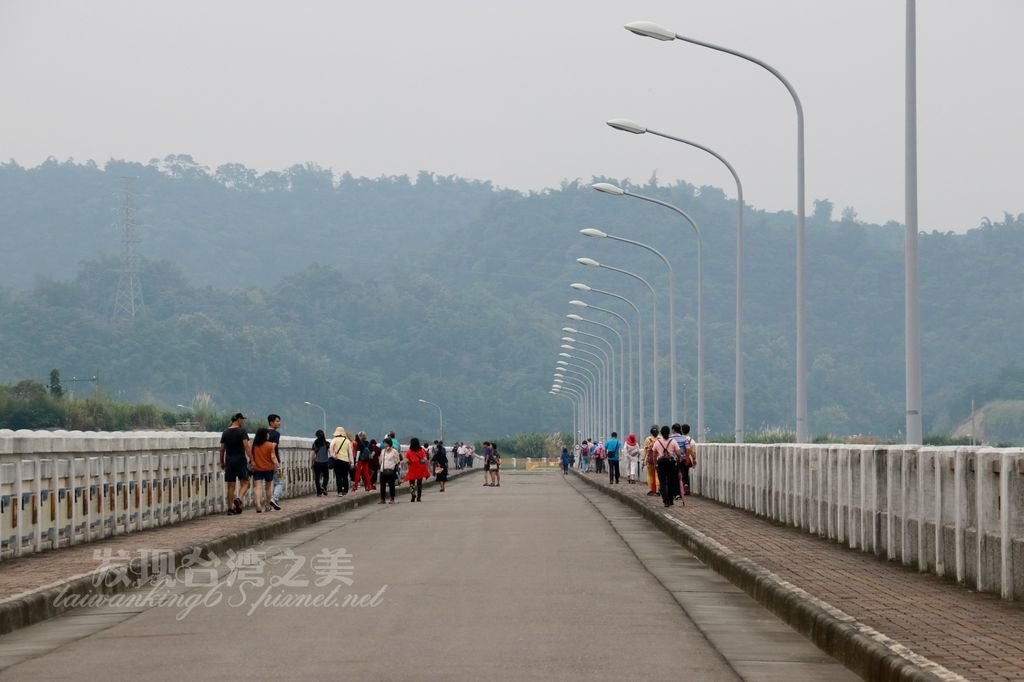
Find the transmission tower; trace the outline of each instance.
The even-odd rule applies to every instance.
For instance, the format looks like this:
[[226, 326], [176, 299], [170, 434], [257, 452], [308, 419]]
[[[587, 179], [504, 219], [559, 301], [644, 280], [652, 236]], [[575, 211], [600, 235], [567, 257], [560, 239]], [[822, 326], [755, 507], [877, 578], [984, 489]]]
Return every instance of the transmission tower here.
[[114, 319], [133, 323], [137, 314], [141, 312], [143, 305], [143, 298], [138, 266], [137, 244], [138, 240], [134, 186], [134, 179], [130, 177], [123, 177], [123, 201], [121, 219], [123, 231], [122, 236], [122, 250], [118, 286], [114, 303]]

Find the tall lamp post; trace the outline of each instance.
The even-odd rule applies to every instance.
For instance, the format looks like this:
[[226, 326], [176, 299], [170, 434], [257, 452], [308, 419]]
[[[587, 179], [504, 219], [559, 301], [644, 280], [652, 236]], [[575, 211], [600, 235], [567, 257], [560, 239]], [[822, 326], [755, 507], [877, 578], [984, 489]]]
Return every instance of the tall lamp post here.
[[[614, 327], [595, 320], [586, 319], [581, 317], [579, 321], [604, 328], [614, 334], [618, 341], [620, 358], [624, 357], [624, 349], [622, 336]], [[619, 362], [620, 376], [620, 388], [619, 392], [620, 414], [620, 419], [623, 419], [625, 404], [624, 400], [625, 392], [622, 387], [625, 383], [625, 378], [624, 369], [625, 359]], [[571, 300], [570, 304], [576, 306], [596, 310], [610, 314], [617, 317], [625, 323], [624, 318], [613, 311], [593, 306], [579, 300]], [[586, 332], [578, 331], [577, 333], [595, 338], [600, 339], [611, 347], [611, 343], [599, 335], [589, 334]], [[625, 424], [616, 424], [618, 431], [626, 426]]]
[[[594, 267], [624, 274], [637, 280], [644, 284], [652, 296], [652, 363], [653, 407], [653, 423], [660, 423], [659, 412], [659, 390], [657, 366], [658, 362], [657, 327], [657, 294], [652, 285], [644, 278], [638, 274], [599, 262], [590, 258], [582, 257], [576, 259], [578, 263], [587, 267]], [[642, 375], [641, 377], [641, 398], [640, 407], [642, 424], [643, 420]]]
[[[598, 362], [594, 364], [597, 371], [597, 376], [603, 380], [599, 382], [602, 388], [603, 417], [605, 424], [605, 431], [612, 424], [613, 414], [613, 409], [611, 403], [611, 377], [610, 364], [604, 357], [584, 348], [579, 348], [570, 344], [562, 344], [561, 348], [567, 351], [572, 351], [576, 353], [583, 353], [593, 358]], [[582, 360], [583, 358], [576, 356], [576, 359]]]
[[594, 421], [595, 390], [592, 376], [586, 368], [578, 365], [573, 365], [561, 359], [556, 364], [555, 373], [563, 378], [570, 379], [577, 383], [583, 395], [583, 400], [581, 406], [581, 419], [580, 428], [591, 428]]
[[585, 228], [580, 230], [581, 234], [594, 238], [609, 239], [642, 248], [656, 255], [665, 265], [668, 271], [669, 329], [670, 369], [670, 397], [671, 401], [670, 410], [670, 416], [672, 424], [676, 422], [677, 397], [676, 379], [676, 347], [674, 317], [674, 276], [671, 264], [667, 258], [658, 250], [647, 244], [615, 235], [611, 235], [595, 228]]
[[[637, 362], [639, 381], [639, 400], [640, 424], [644, 424], [643, 403], [643, 388], [642, 377], [643, 373], [642, 348], [642, 318], [639, 308], [629, 299], [616, 293], [594, 288], [582, 283], [571, 283], [571, 288], [581, 291], [602, 294], [622, 300], [631, 306], [637, 315], [637, 333], [638, 345]], [[633, 394], [633, 364], [632, 327], [628, 321], [619, 316], [627, 328], [629, 363], [629, 419], [631, 432], [635, 433]], [[563, 327], [562, 330], [572, 333], [571, 328]]]
[[[592, 187], [600, 192], [616, 196], [627, 196], [649, 202], [670, 209], [685, 219], [696, 233], [698, 247], [697, 252], [697, 291], [698, 305], [697, 328], [697, 367], [698, 389], [697, 431], [699, 438], [703, 440], [705, 436], [704, 427], [704, 412], [703, 408], [704, 384], [703, 316], [704, 308], [703, 285], [703, 238], [699, 227], [689, 214], [682, 209], [668, 203], [652, 197], [636, 194], [609, 183], [596, 183]], [[675, 394], [673, 390], [672, 399], [675, 405]], [[675, 388], [675, 381], [673, 381], [673, 389]], [[674, 282], [669, 284], [674, 287]], [[675, 362], [673, 358], [673, 367]]]
[[612, 398], [610, 406], [612, 424], [616, 423], [615, 406], [614, 396], [615, 392], [614, 380], [615, 376], [614, 369], [614, 348], [607, 340], [600, 336], [577, 331], [577, 335], [588, 336], [603, 342], [609, 347], [607, 352], [600, 346], [576, 339], [575, 337], [565, 336], [561, 337], [561, 341], [568, 344], [574, 344], [584, 346], [599, 352], [608, 364], [609, 370], [609, 394]]
[[313, 403], [309, 401], [304, 401], [305, 405], [314, 407], [320, 409], [322, 413], [323, 418], [322, 427], [323, 432], [326, 434], [327, 429], [326, 422], [326, 412], [322, 406]]
[[920, 445], [923, 441], [921, 372], [920, 347], [917, 244], [918, 240], [917, 156], [916, 57], [916, 0], [907, 0], [906, 11], [905, 117], [905, 339], [905, 379], [906, 443]]
[[796, 108], [797, 124], [797, 193], [796, 278], [797, 282], [796, 303], [796, 420], [797, 440], [800, 444], [808, 442], [806, 379], [807, 370], [805, 340], [805, 304], [806, 294], [805, 265], [805, 189], [804, 166], [804, 119], [801, 101], [792, 85], [778, 70], [757, 58], [735, 50], [700, 40], [683, 36], [652, 22], [639, 21], [626, 24], [624, 28], [635, 34], [663, 41], [679, 40], [735, 56], [762, 67], [778, 79], [790, 94]]
[[558, 355], [568, 360], [573, 360], [577, 363], [585, 363], [589, 366], [580, 368], [589, 370], [593, 369], [591, 373], [594, 389], [595, 417], [593, 427], [599, 432], [605, 431], [603, 422], [606, 418], [606, 408], [602, 406], [607, 404], [602, 395], [601, 369], [599, 365], [587, 358], [576, 356], [563, 351]]
[[437, 408], [439, 412], [439, 440], [443, 441], [443, 415], [442, 411], [441, 406], [437, 404], [423, 399], [419, 399], [418, 402], [425, 404], [431, 405]]
[[708, 153], [720, 161], [729, 171], [735, 181], [737, 192], [736, 264], [735, 343], [735, 410], [734, 437], [736, 443], [744, 443], [745, 435], [745, 415], [743, 337], [743, 287], [744, 251], [743, 243], [744, 237], [744, 204], [742, 183], [735, 169], [729, 161], [713, 149], [693, 141], [653, 130], [627, 119], [613, 119], [606, 122], [611, 128], [635, 134], [648, 133], [694, 147]]

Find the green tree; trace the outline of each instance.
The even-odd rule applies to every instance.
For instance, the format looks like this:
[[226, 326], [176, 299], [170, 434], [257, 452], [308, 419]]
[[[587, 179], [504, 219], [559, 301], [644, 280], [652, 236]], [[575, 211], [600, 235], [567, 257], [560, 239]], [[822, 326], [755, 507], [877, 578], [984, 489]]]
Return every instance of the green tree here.
[[51, 397], [58, 399], [63, 398], [63, 390], [60, 379], [59, 369], [55, 368], [50, 371], [49, 392]]

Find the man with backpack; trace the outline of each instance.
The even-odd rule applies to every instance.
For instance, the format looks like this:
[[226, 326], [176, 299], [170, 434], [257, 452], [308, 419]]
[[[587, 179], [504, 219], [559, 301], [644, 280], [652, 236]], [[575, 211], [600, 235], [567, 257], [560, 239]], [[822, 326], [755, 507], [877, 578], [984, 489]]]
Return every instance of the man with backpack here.
[[621, 449], [621, 445], [617, 438], [617, 432], [613, 431], [610, 439], [606, 442], [604, 446], [608, 468], [609, 478], [610, 485], [619, 483], [619, 454]]
[[690, 428], [688, 424], [682, 424], [674, 423], [672, 427], [672, 438], [679, 447], [679, 454], [677, 463], [678, 475], [673, 482], [673, 499], [680, 499], [689, 492], [689, 468], [693, 466], [695, 451], [695, 445], [689, 435]]

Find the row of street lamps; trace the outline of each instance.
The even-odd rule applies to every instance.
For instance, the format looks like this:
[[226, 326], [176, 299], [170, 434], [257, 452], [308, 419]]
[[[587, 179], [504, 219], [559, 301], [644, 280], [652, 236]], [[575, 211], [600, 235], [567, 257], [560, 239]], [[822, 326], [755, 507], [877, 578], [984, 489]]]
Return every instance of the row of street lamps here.
[[[922, 443], [919, 317], [917, 259], [916, 96], [916, 0], [906, 0], [906, 240], [905, 257], [906, 397], [907, 443]], [[800, 99], [790, 82], [775, 68], [757, 58], [735, 50], [681, 35], [652, 22], [639, 21], [626, 24], [625, 28], [634, 34], [663, 41], [682, 41], [735, 56], [762, 67], [778, 79], [789, 93], [795, 106], [797, 127], [797, 149], [796, 302], [796, 397], [795, 414], [797, 443], [809, 442], [806, 387], [807, 371], [805, 336], [806, 264], [805, 241], [804, 115]], [[708, 146], [651, 129], [628, 119], [611, 119], [605, 123], [614, 129], [635, 134], [650, 134], [694, 147], [712, 155], [725, 165], [735, 182], [737, 194], [735, 340], [735, 443], [744, 443], [743, 298], [743, 266], [744, 204], [742, 183], [733, 165], [723, 156]], [[697, 433], [704, 437], [703, 269], [703, 238], [697, 223], [681, 209], [654, 198], [638, 195], [608, 183], [596, 183], [592, 188], [607, 194], [641, 199], [673, 210], [689, 223], [697, 236], [697, 286], [698, 308], [697, 331]], [[601, 412], [595, 407], [605, 405], [605, 420], [611, 397], [598, 394], [599, 377], [595, 377], [589, 393], [586, 386], [578, 386], [582, 393], [567, 387], [565, 375], [557, 371], [551, 393], [566, 393], [574, 402], [574, 434], [578, 431], [577, 416], [590, 433], [600, 433], [609, 422], [600, 423]], [[589, 237], [610, 239], [643, 248], [655, 254], [665, 263], [669, 273], [670, 413], [672, 422], [676, 422], [677, 390], [674, 321], [674, 279], [670, 262], [652, 246], [604, 232], [593, 227], [580, 232]], [[658, 401], [657, 298], [654, 288], [640, 275], [587, 258], [578, 258], [577, 262], [586, 266], [602, 268], [628, 275], [644, 283], [652, 293], [653, 399], [653, 422], [661, 423]], [[627, 302], [637, 314], [639, 409], [641, 425], [645, 425], [641, 321], [639, 307], [618, 293], [600, 290], [581, 283], [573, 283], [572, 288], [582, 291], [605, 294]], [[634, 434], [632, 390], [633, 381], [630, 377], [630, 404], [628, 422]], [[575, 305], [611, 312], [578, 301], [571, 301]], [[567, 359], [558, 363], [565, 366], [572, 355], [561, 353]]]

